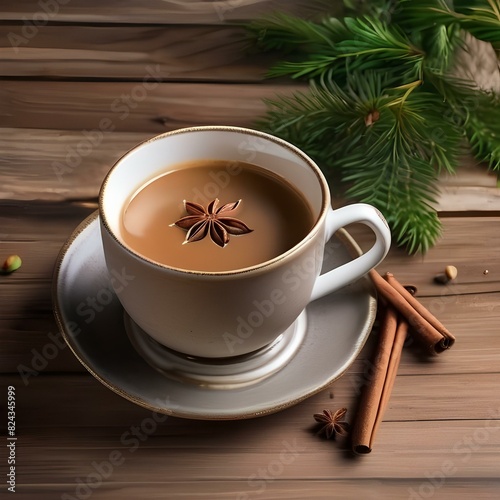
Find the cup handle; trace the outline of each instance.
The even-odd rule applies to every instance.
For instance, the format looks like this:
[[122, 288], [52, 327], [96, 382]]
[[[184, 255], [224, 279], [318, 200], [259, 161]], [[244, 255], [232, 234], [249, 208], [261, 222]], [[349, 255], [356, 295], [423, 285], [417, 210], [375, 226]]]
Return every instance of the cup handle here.
[[389, 227], [382, 214], [376, 208], [367, 204], [359, 203], [340, 208], [335, 210], [331, 209], [327, 215], [326, 226], [326, 241], [328, 241], [338, 229], [352, 223], [361, 223], [370, 227], [375, 234], [376, 240], [371, 248], [365, 253], [351, 261], [321, 275], [317, 278], [312, 291], [311, 301], [315, 300], [343, 287], [355, 281], [375, 267], [383, 260], [389, 250], [391, 242], [391, 235]]

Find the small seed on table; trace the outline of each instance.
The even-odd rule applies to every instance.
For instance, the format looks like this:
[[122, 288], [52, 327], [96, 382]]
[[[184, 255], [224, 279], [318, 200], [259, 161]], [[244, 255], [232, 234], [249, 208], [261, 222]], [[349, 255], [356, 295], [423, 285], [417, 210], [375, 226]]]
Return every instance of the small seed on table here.
[[13, 272], [20, 268], [22, 263], [21, 258], [17, 255], [10, 255], [4, 262], [1, 268], [1, 273], [6, 274], [8, 274]]
[[445, 269], [444, 273], [440, 273], [434, 277], [434, 281], [437, 283], [442, 284], [446, 284], [450, 281], [454, 280], [457, 276], [458, 275], [458, 271], [456, 267], [451, 265], [447, 265]]
[[447, 265], [449, 266], [446, 266], [445, 271], [446, 276], [451, 280], [455, 279], [457, 277], [458, 273], [458, 271], [456, 267], [451, 265]]

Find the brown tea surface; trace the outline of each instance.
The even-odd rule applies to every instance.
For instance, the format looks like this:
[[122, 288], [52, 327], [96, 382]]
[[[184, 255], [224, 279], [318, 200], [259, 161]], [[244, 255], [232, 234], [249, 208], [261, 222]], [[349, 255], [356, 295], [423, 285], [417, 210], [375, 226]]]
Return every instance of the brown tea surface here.
[[[258, 166], [243, 162], [233, 162], [218, 160], [206, 160], [181, 164], [178, 168], [150, 181], [133, 194], [122, 215], [122, 238], [127, 245], [140, 254], [159, 263], [177, 268], [196, 271], [217, 272], [236, 270], [256, 265], [274, 258], [292, 248], [306, 236], [314, 223], [312, 212], [307, 202], [299, 192], [284, 179]], [[216, 198], [219, 200], [218, 207], [241, 200], [236, 209], [219, 215], [238, 219], [253, 230], [246, 234], [237, 235], [229, 234], [229, 242], [223, 247], [217, 245], [208, 233], [202, 240], [186, 242], [187, 230], [174, 226], [175, 222], [187, 215], [184, 200], [203, 206], [206, 212], [210, 203]]]

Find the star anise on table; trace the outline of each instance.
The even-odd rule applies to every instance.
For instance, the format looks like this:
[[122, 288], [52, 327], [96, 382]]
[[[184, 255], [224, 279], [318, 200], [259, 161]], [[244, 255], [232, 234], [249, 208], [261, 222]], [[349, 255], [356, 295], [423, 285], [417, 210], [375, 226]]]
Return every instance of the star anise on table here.
[[328, 439], [335, 435], [344, 436], [348, 434], [349, 426], [347, 422], [342, 420], [345, 416], [347, 409], [345, 408], [341, 408], [334, 412], [326, 409], [321, 413], [314, 414], [314, 420], [323, 426], [319, 430], [318, 434], [324, 433], [327, 439]]
[[173, 224], [181, 228], [188, 230], [185, 240], [183, 244], [201, 240], [208, 235], [218, 246], [223, 247], [229, 242], [229, 235], [241, 235], [254, 231], [239, 219], [229, 216], [240, 204], [241, 200], [234, 202], [225, 204], [218, 208], [217, 207], [219, 200], [216, 198], [208, 204], [207, 210], [200, 204], [184, 200], [185, 209], [188, 215], [178, 220]]

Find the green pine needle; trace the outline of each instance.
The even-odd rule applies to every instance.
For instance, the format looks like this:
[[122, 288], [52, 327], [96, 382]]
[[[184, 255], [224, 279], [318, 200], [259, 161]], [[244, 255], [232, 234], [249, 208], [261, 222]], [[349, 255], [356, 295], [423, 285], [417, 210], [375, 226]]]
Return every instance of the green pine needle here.
[[248, 30], [256, 36], [257, 44], [264, 50], [295, 49], [294, 59], [277, 63], [269, 72], [269, 77], [289, 76], [293, 78], [316, 78], [328, 71], [345, 74], [348, 66], [351, 71], [356, 69], [379, 68], [384, 72], [387, 64], [397, 65], [400, 72], [402, 64], [411, 73], [420, 67], [423, 61], [424, 53], [412, 44], [402, 31], [374, 18], [345, 18], [342, 22], [335, 18], [330, 17], [319, 23], [282, 14], [276, 15], [251, 23]]
[[[443, 112], [445, 107], [441, 99], [435, 95], [416, 91], [418, 83], [400, 88], [388, 88], [377, 73], [367, 73], [361, 78], [353, 78], [345, 91], [334, 82], [319, 86], [313, 85], [309, 93], [301, 93], [268, 101], [269, 110], [266, 118], [259, 123], [259, 127], [294, 143], [316, 160], [327, 174], [339, 172], [349, 198], [373, 204], [382, 211], [392, 225], [396, 241], [411, 251], [427, 251], [440, 235], [440, 226], [431, 206], [436, 202], [437, 171], [442, 168], [453, 171], [460, 153], [461, 131]], [[406, 220], [413, 221], [411, 235]], [[415, 214], [411, 217], [406, 216], [411, 212]]]

